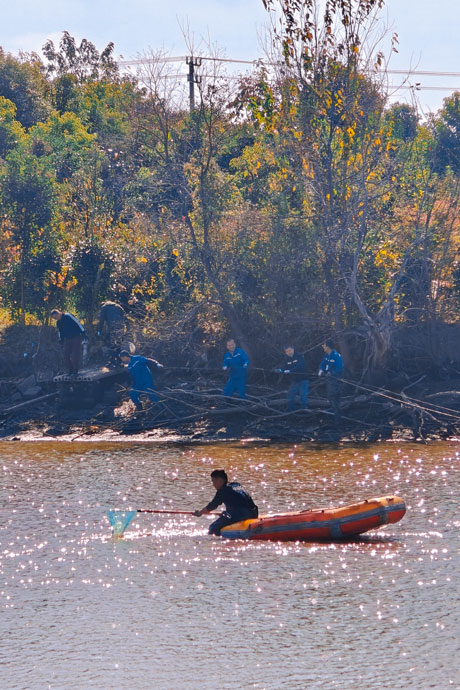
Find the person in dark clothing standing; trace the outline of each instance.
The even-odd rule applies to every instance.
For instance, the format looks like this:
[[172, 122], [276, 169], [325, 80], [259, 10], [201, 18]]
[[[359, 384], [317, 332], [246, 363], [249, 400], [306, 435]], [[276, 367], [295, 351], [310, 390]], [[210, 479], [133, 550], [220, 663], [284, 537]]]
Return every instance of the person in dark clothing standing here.
[[65, 365], [69, 375], [77, 375], [82, 363], [82, 343], [86, 336], [83, 326], [75, 316], [67, 312], [65, 313], [55, 308], [50, 314], [51, 318], [56, 320], [56, 324], [59, 334], [59, 339], [63, 346], [63, 353]]
[[220, 535], [220, 530], [226, 526], [244, 520], [258, 517], [258, 508], [249, 494], [242, 487], [238, 482], [228, 482], [228, 476], [224, 470], [214, 470], [211, 474], [212, 483], [216, 491], [214, 498], [203, 508], [194, 512], [195, 517], [199, 517], [212, 511], [220, 505], [224, 503], [226, 511], [209, 526], [209, 534]]
[[151, 367], [157, 370], [163, 369], [163, 365], [153, 359], [144, 357], [139, 355], [133, 355], [124, 349], [119, 356], [124, 365], [128, 365], [128, 370], [131, 376], [133, 386], [130, 392], [130, 398], [135, 405], [137, 410], [142, 410], [143, 408], [140, 398], [141, 394], [146, 394], [151, 402], [158, 402], [158, 398], [155, 393], [155, 389]]
[[245, 351], [237, 347], [234, 339], [227, 340], [227, 351], [224, 357], [223, 364], [223, 371], [229, 370], [230, 375], [223, 390], [223, 395], [230, 397], [236, 391], [241, 399], [246, 399], [246, 385], [248, 372], [249, 358]]
[[125, 321], [125, 312], [122, 306], [115, 302], [111, 301], [106, 301], [101, 306], [100, 315], [97, 332], [98, 336], [104, 338], [105, 345], [108, 349], [109, 365], [117, 365], [119, 353], [121, 349], [126, 328]]
[[338, 426], [340, 422], [340, 408], [341, 386], [340, 376], [343, 370], [343, 361], [341, 356], [334, 347], [334, 343], [332, 339], [327, 339], [322, 346], [325, 354], [319, 366], [318, 376], [326, 376], [326, 383], [327, 395], [333, 409], [335, 426]]
[[293, 345], [288, 345], [284, 348], [285, 356], [284, 361], [276, 371], [285, 375], [291, 383], [288, 392], [288, 410], [292, 411], [296, 409], [296, 398], [299, 396], [301, 408], [306, 408], [308, 400], [309, 382], [306, 376], [306, 365], [305, 360], [302, 354], [295, 351]]

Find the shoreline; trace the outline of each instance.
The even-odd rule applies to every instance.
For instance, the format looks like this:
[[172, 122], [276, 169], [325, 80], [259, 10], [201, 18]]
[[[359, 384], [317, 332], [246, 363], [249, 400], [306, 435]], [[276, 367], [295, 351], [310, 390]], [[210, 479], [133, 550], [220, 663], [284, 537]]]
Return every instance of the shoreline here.
[[184, 446], [237, 444], [244, 446], [271, 446], [291, 444], [308, 445], [320, 447], [331, 446], [345, 446], [349, 445], [360, 446], [383, 444], [412, 444], [425, 445], [442, 442], [455, 443], [460, 443], [460, 435], [447, 436], [433, 435], [427, 438], [415, 438], [410, 436], [410, 429], [407, 433], [388, 438], [356, 438], [344, 435], [337, 438], [320, 438], [312, 439], [301, 437], [274, 437], [270, 438], [262, 436], [198, 436], [194, 437], [173, 433], [164, 432], [160, 433], [144, 432], [137, 434], [129, 434], [111, 433], [109, 429], [98, 433], [89, 433], [82, 429], [75, 429], [74, 433], [61, 434], [56, 436], [44, 433], [38, 434], [33, 430], [27, 430], [18, 434], [0, 436], [0, 443], [12, 443], [43, 444], [47, 443], [80, 444], [123, 445], [136, 444], [166, 446]]
[[[338, 425], [326, 397], [310, 395], [307, 409], [286, 410], [286, 390], [261, 388], [256, 385], [249, 386], [247, 400], [222, 396], [218, 381], [208, 381], [205, 389], [199, 382], [189, 381], [178, 387], [168, 383], [167, 377], [158, 392], [162, 402], [151, 404], [138, 413], [126, 398], [126, 390], [119, 378], [103, 380], [103, 386], [89, 388], [88, 382], [55, 384], [51, 395], [49, 390], [39, 397], [0, 411], [0, 442], [76, 442], [174, 444], [249, 443], [272, 444], [280, 443], [345, 444], [361, 444], [381, 442], [409, 443], [424, 443], [460, 439], [460, 378], [443, 381], [423, 376], [409, 386], [384, 389], [346, 382], [341, 402], [340, 419]], [[409, 387], [413, 398], [406, 395]]]

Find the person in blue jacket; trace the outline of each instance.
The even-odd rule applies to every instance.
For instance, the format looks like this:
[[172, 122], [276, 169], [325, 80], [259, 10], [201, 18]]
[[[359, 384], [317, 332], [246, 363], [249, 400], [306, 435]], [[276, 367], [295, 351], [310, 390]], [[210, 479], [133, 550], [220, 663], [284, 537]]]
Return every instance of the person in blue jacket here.
[[241, 399], [246, 399], [246, 386], [249, 362], [249, 358], [245, 351], [237, 346], [234, 339], [227, 340], [227, 351], [224, 357], [223, 364], [223, 370], [231, 372], [223, 391], [223, 395], [230, 397], [236, 391]]
[[341, 356], [334, 347], [334, 343], [332, 339], [327, 339], [322, 346], [325, 353], [323, 358], [319, 366], [318, 376], [326, 376], [326, 383], [327, 395], [334, 411], [334, 421], [337, 426], [340, 421], [340, 407], [341, 385], [340, 376], [343, 370], [343, 361]]
[[288, 390], [288, 410], [292, 411], [296, 409], [296, 402], [297, 396], [299, 396], [301, 408], [307, 408], [309, 386], [309, 382], [306, 376], [306, 365], [305, 360], [302, 354], [295, 351], [293, 345], [288, 345], [284, 347], [285, 358], [282, 364], [276, 371], [285, 375], [290, 382], [290, 386]]
[[211, 474], [211, 479], [216, 492], [214, 499], [203, 508], [194, 512], [195, 517], [199, 517], [204, 514], [212, 511], [221, 504], [225, 504], [225, 512], [209, 526], [209, 534], [220, 535], [220, 530], [224, 527], [239, 521], [258, 517], [258, 508], [249, 494], [238, 482], [228, 482], [228, 477], [225, 470], [216, 469]]
[[131, 376], [133, 386], [130, 392], [130, 398], [135, 405], [137, 410], [142, 410], [143, 408], [140, 398], [141, 394], [146, 394], [151, 402], [158, 402], [158, 398], [155, 393], [155, 389], [152, 372], [150, 366], [157, 370], [162, 369], [163, 365], [153, 359], [138, 355], [133, 355], [124, 349], [119, 356], [124, 365], [128, 365], [128, 370]]

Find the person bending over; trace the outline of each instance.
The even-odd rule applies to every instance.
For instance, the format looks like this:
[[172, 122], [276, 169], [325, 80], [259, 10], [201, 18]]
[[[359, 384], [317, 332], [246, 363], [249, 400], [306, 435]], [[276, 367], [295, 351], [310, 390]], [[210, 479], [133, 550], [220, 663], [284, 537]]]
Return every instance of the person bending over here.
[[77, 376], [82, 363], [82, 343], [86, 338], [86, 334], [82, 325], [74, 315], [68, 312], [63, 312], [58, 309], [53, 309], [50, 314], [50, 317], [55, 320], [59, 335], [59, 340], [63, 347], [63, 355], [66, 368], [69, 376]]
[[142, 410], [143, 408], [140, 396], [143, 394], [147, 395], [151, 402], [159, 402], [155, 392], [155, 388], [152, 373], [150, 367], [151, 366], [158, 370], [163, 369], [163, 366], [155, 360], [138, 355], [133, 355], [124, 349], [119, 356], [124, 365], [128, 365], [128, 370], [131, 376], [133, 386], [130, 392], [130, 398], [135, 405], [137, 410]]
[[239, 521], [258, 517], [258, 508], [249, 493], [245, 491], [238, 482], [228, 482], [228, 477], [225, 471], [217, 469], [211, 473], [212, 484], [217, 491], [212, 501], [203, 508], [194, 512], [195, 517], [199, 517], [206, 513], [211, 512], [221, 504], [225, 504], [225, 510], [218, 519], [213, 522], [209, 527], [209, 534], [220, 535], [220, 530], [224, 527]]

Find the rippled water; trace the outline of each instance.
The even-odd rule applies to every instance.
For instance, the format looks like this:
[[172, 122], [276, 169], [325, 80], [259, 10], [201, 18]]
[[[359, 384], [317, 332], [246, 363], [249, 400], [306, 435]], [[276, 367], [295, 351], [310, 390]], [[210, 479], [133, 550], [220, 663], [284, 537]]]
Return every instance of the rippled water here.
[[[10, 443], [0, 443], [2, 462], [0, 544], [0, 688], [26, 689], [211, 690], [253, 688], [272, 690], [345, 690], [366, 685], [375, 688], [460, 688], [459, 539], [460, 445], [396, 446], [392, 444], [349, 448], [317, 448], [310, 446], [213, 445], [185, 447], [75, 443]], [[138, 515], [123, 540], [113, 541], [104, 512], [107, 507], [135, 507], [192, 509], [203, 506], [213, 495], [208, 472], [221, 466], [250, 490], [263, 512], [348, 503], [371, 496], [396, 493], [406, 499], [408, 511], [403, 521], [347, 544], [314, 544], [223, 541], [206, 535], [209, 518]]]

